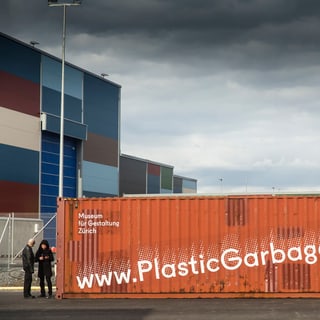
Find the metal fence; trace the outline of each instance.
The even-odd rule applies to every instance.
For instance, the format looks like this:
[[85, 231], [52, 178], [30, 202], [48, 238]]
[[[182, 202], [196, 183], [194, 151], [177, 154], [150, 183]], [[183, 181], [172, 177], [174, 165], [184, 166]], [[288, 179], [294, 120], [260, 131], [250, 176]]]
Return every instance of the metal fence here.
[[[0, 286], [22, 286], [24, 273], [22, 268], [21, 253], [27, 242], [31, 238], [35, 239], [39, 243], [43, 238], [44, 230], [50, 227], [50, 225], [55, 224], [56, 213], [53, 213], [51, 218], [44, 224], [42, 219], [26, 218], [23, 215], [18, 213], [9, 213], [5, 215], [0, 216]], [[35, 279], [36, 277], [36, 271], [35, 273]]]

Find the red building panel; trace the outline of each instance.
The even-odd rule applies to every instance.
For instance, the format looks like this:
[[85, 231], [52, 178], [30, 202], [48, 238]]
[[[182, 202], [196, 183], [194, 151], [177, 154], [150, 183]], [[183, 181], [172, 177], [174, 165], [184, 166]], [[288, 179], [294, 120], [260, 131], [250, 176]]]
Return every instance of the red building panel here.
[[160, 165], [156, 165], [154, 164], [148, 163], [148, 174], [151, 174], [155, 176], [160, 176]]
[[118, 141], [110, 138], [95, 134], [88, 132], [88, 138], [85, 142], [84, 140], [83, 160], [98, 163], [115, 167], [118, 167], [118, 161], [119, 163], [118, 154]]
[[6, 72], [0, 70], [0, 106], [4, 107], [20, 112], [28, 114], [35, 116], [39, 116], [40, 110], [40, 85], [16, 76]]
[[34, 185], [15, 182], [5, 181], [0, 181], [0, 213], [10, 213], [15, 212], [15, 217], [32, 218], [39, 218], [39, 206], [38, 208], [39, 200], [39, 185]]

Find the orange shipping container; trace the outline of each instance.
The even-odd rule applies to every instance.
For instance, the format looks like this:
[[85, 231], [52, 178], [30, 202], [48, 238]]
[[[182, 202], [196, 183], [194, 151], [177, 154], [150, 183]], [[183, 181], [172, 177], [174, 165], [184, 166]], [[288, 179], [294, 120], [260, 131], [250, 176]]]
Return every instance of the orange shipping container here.
[[320, 297], [320, 281], [319, 277], [320, 253], [320, 197], [316, 195], [287, 196], [283, 195], [267, 195], [261, 196], [247, 195], [243, 196], [177, 196], [106, 198], [82, 199], [58, 199], [57, 232], [57, 264], [56, 293], [58, 298], [87, 297], [97, 298], [126, 297], [178, 297]]

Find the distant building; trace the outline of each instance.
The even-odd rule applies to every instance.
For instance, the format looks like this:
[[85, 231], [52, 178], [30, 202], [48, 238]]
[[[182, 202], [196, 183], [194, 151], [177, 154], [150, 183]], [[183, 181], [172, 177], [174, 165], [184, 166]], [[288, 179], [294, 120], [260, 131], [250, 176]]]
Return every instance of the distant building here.
[[174, 167], [170, 165], [157, 162], [124, 154], [120, 154], [120, 195], [131, 194], [161, 194], [184, 193], [197, 193], [197, 180], [185, 177], [174, 175]]
[[[0, 173], [0, 215], [5, 215], [14, 211], [16, 217], [42, 219], [45, 225], [56, 213], [56, 200], [58, 195], [59, 173], [61, 83], [61, 60], [32, 46], [0, 33], [0, 154], [1, 158]], [[64, 185], [63, 196], [68, 197], [117, 197], [127, 190], [142, 193], [155, 193], [174, 192], [173, 181], [173, 166], [148, 164], [144, 183], [139, 171], [130, 171], [128, 158], [120, 155], [120, 111], [121, 85], [66, 62], [65, 67], [65, 80], [64, 151]], [[55, 220], [45, 230], [44, 236], [54, 244], [56, 231]]]
[[195, 179], [190, 178], [182, 176], [176, 175], [174, 175], [173, 178], [173, 192], [176, 193], [180, 194], [181, 193], [185, 194], [188, 193], [188, 194], [193, 193], [197, 193], [197, 180]]

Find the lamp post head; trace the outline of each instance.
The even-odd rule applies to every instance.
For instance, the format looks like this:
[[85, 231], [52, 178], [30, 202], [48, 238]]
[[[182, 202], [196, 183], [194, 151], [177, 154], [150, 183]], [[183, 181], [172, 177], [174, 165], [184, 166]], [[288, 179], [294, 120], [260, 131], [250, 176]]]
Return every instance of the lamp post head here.
[[66, 6], [70, 5], [68, 6], [75, 5], [79, 5], [81, 4], [81, 0], [48, 0], [48, 5], [51, 6], [61, 6], [66, 5]]
[[30, 41], [30, 45], [32, 45], [34, 47], [40, 43], [36, 41]]

